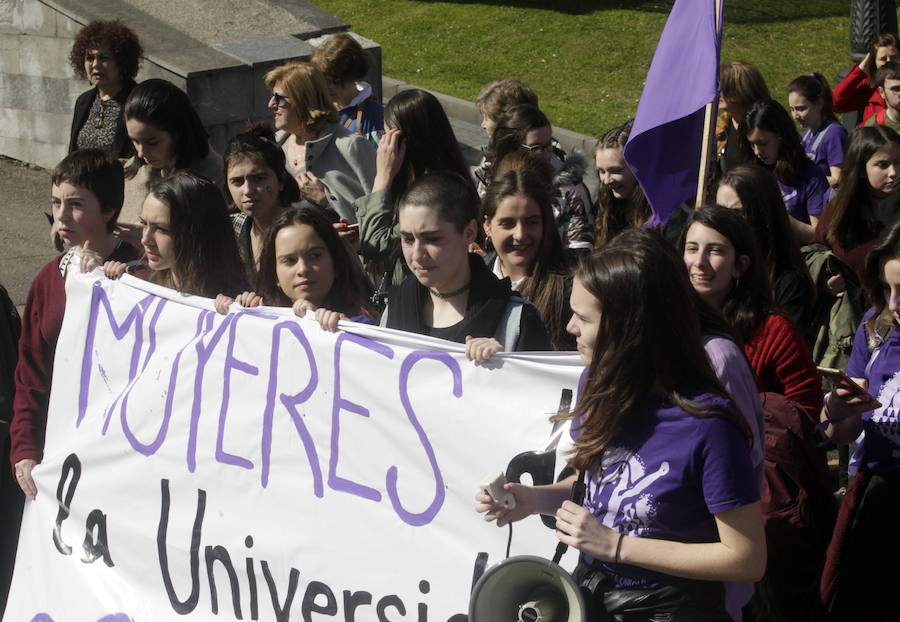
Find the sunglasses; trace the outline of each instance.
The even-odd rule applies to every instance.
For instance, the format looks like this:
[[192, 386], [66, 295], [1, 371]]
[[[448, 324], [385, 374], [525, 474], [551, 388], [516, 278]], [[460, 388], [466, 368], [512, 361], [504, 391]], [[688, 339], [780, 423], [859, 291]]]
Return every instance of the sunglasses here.
[[289, 100], [284, 95], [277, 93], [273, 93], [271, 99], [274, 100], [276, 107], [283, 108], [289, 108], [291, 105]]
[[552, 144], [548, 144], [528, 145], [523, 144], [520, 146], [532, 153], [544, 153], [551, 152], [553, 148]]

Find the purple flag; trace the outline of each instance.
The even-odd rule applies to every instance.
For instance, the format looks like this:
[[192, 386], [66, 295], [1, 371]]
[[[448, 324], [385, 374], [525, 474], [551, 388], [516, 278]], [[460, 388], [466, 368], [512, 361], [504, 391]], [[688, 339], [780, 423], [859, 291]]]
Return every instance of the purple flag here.
[[716, 29], [715, 4], [724, 0], [676, 0], [663, 31], [649, 70], [630, 136], [624, 151], [624, 157], [645, 193], [653, 211], [649, 225], [665, 224], [674, 210], [683, 202], [696, 194], [698, 180], [706, 104], [718, 98], [719, 58], [721, 31]]

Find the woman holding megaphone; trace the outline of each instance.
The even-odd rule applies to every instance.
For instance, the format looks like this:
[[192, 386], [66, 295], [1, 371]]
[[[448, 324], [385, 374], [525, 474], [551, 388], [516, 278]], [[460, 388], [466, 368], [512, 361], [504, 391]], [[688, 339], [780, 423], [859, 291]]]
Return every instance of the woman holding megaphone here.
[[[481, 492], [476, 509], [502, 526], [535, 513], [555, 515], [558, 540], [582, 552], [574, 577], [582, 587], [591, 586], [591, 620], [604, 619], [603, 612], [630, 620], [649, 620], [655, 613], [668, 614], [667, 620], [729, 620], [724, 599], [724, 581], [756, 581], [766, 568], [766, 553], [758, 481], [751, 462], [749, 428], [710, 366], [703, 347], [696, 303], [688, 277], [674, 249], [658, 233], [645, 229], [631, 229], [582, 260], [575, 276], [571, 298], [573, 315], [567, 329], [576, 337], [579, 352], [588, 368], [586, 380], [570, 420], [574, 445], [569, 462], [579, 475], [546, 487], [508, 483], [504, 488], [515, 496], [515, 508], [506, 507]], [[587, 482], [583, 505], [567, 500], [576, 478]]]

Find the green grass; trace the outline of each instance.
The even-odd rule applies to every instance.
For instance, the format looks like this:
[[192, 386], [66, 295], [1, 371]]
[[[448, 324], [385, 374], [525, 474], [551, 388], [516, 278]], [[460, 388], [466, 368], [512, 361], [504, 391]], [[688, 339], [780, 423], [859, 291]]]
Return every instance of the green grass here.
[[[379, 0], [317, 0], [318, 5], [350, 23], [352, 30], [382, 45], [384, 74], [410, 83], [473, 101], [483, 84], [499, 77], [515, 76], [530, 84], [540, 96], [541, 106], [555, 125], [595, 136], [634, 115], [648, 67], [673, 1], [630, 0], [556, 1], [513, 0], [506, 2]], [[849, 0], [726, 0], [722, 60], [744, 60], [760, 67], [774, 97], [786, 104], [785, 87], [796, 76], [818, 70], [831, 80], [841, 68], [849, 64]]]

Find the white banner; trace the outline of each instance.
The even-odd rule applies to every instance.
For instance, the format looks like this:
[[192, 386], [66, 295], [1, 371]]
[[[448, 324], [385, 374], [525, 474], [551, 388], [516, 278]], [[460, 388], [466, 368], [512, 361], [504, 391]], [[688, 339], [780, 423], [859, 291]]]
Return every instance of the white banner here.
[[[6, 621], [299, 620], [454, 622], [464, 621], [475, 568], [503, 559], [508, 535], [474, 513], [474, 495], [483, 479], [502, 470], [525, 474], [521, 481], [552, 481], [564, 466], [557, 453], [569, 446], [568, 426], [554, 426], [547, 418], [574, 399], [583, 367], [572, 354], [499, 355], [487, 366], [466, 361], [461, 345], [347, 322], [350, 332], [326, 333], [313, 321], [294, 317], [289, 309], [262, 308], [218, 315], [207, 299], [187, 298], [129, 277], [118, 282], [78, 275], [68, 278], [66, 315], [57, 350], [43, 462], [34, 470], [39, 496], [26, 504]], [[511, 553], [553, 557], [555, 533], [534, 516], [515, 525]]]

